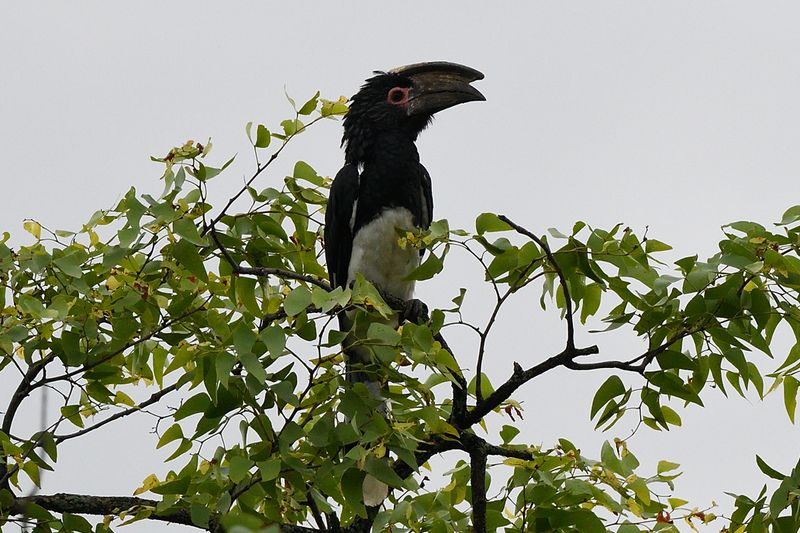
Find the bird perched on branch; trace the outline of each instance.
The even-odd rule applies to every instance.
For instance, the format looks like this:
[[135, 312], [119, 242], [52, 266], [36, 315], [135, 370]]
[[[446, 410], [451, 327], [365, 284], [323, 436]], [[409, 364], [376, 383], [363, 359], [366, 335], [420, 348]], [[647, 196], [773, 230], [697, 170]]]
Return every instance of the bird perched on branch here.
[[[470, 83], [483, 78], [483, 74], [472, 68], [449, 62], [428, 62], [405, 66], [386, 72], [376, 72], [352, 98], [349, 111], [345, 117], [342, 144], [345, 149], [345, 164], [335, 177], [327, 206], [324, 235], [327, 266], [331, 283], [336, 287], [346, 287], [360, 274], [383, 292], [407, 301], [412, 297], [415, 284], [406, 278], [419, 265], [421, 252], [413, 247], [402, 248], [398, 244], [398, 230], [428, 229], [432, 219], [433, 205], [430, 175], [420, 162], [415, 142], [420, 132], [430, 124], [434, 114], [458, 104], [486, 99]], [[371, 366], [371, 353], [366, 347], [357, 345], [358, 333], [352, 331], [353, 315], [342, 313], [340, 317], [340, 329], [350, 333], [344, 344], [348, 381], [364, 383], [372, 397], [382, 401], [380, 382]], [[369, 475], [365, 485], [364, 502], [368, 505], [378, 505], [386, 496], [386, 485], [368, 488]], [[385, 402], [380, 410], [383, 416], [388, 415]]]

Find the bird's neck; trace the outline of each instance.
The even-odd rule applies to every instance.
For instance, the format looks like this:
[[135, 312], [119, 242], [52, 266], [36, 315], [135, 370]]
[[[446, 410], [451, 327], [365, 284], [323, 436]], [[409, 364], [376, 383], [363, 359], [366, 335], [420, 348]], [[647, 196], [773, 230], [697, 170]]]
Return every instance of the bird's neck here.
[[416, 133], [399, 130], [374, 132], [365, 131], [356, 139], [352, 139], [347, 146], [346, 157], [347, 163], [361, 164], [365, 166], [370, 166], [374, 164], [411, 163], [419, 163], [419, 155], [415, 143]]

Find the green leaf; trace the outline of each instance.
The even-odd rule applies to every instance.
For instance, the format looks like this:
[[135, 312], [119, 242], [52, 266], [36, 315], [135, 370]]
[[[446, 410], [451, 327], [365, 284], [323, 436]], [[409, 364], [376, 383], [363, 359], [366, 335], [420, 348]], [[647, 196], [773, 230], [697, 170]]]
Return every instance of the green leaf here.
[[293, 177], [309, 182], [318, 187], [324, 185], [324, 179], [320, 176], [317, 173], [311, 166], [303, 161], [297, 161], [293, 171]]
[[363, 498], [362, 485], [364, 477], [364, 473], [358, 469], [352, 468], [345, 472], [341, 479], [341, 490], [347, 502], [355, 511], [361, 515], [366, 516], [365, 510], [363, 504]]
[[742, 350], [737, 348], [731, 348], [724, 353], [725, 358], [729, 360], [740, 373], [741, 377], [745, 384], [749, 382], [749, 370], [745, 356]]
[[791, 478], [785, 478], [773, 494], [769, 504], [770, 515], [777, 517], [784, 508], [788, 505], [789, 499], [789, 495], [797, 485], [797, 482]]
[[249, 474], [249, 470], [253, 465], [252, 461], [245, 457], [241, 456], [235, 456], [230, 459], [228, 467], [229, 467], [229, 478], [236, 483], [239, 483], [245, 479]]
[[386, 319], [394, 313], [391, 307], [385, 302], [377, 289], [359, 273], [356, 273], [356, 278], [352, 290], [352, 302], [356, 304], [361, 304], [368, 308], [373, 309], [379, 313]]
[[520, 433], [519, 429], [513, 426], [508, 425], [504, 425], [500, 432], [500, 436], [504, 444], [507, 444], [512, 441], [514, 437]]
[[268, 129], [263, 125], [259, 124], [257, 127], [256, 138], [254, 145], [257, 148], [265, 148], [269, 146], [271, 139], [271, 135]]
[[259, 471], [261, 475], [262, 481], [268, 481], [277, 478], [280, 473], [281, 469], [281, 461], [276, 458], [272, 458], [267, 461], [258, 464]]
[[81, 266], [85, 260], [83, 256], [75, 253], [65, 255], [57, 259], [54, 259], [53, 263], [63, 272], [71, 277], [78, 278], [82, 277], [83, 273]]
[[378, 322], [374, 322], [369, 325], [367, 335], [369, 339], [381, 341], [384, 344], [390, 346], [397, 346], [400, 342], [401, 336], [396, 329], [386, 324]]
[[23, 222], [23, 228], [32, 235], [38, 240], [40, 239], [41, 235], [41, 225], [37, 222], [33, 220], [27, 220]]
[[586, 285], [583, 296], [580, 319], [582, 323], [585, 323], [588, 317], [594, 315], [599, 308], [602, 294], [602, 287], [596, 283], [591, 283]]
[[443, 270], [443, 261], [433, 253], [429, 253], [427, 259], [419, 266], [406, 276], [405, 280], [415, 280], [420, 281], [430, 279]]
[[784, 213], [781, 222], [777, 225], [787, 225], [795, 222], [800, 220], [800, 205], [797, 205], [790, 208]]
[[298, 114], [303, 115], [308, 115], [312, 113], [316, 109], [320, 93], [318, 90], [315, 95], [310, 99], [298, 110]]
[[202, 413], [207, 409], [211, 402], [209, 397], [206, 393], [201, 392], [184, 401], [172, 417], [177, 421], [195, 414]]
[[788, 375], [784, 377], [783, 387], [784, 385], [784, 400], [786, 411], [793, 424], [795, 420], [795, 412], [797, 404], [797, 396], [799, 381], [791, 375]]
[[167, 431], [162, 434], [155, 448], [160, 448], [173, 441], [180, 438], [183, 438], [183, 434], [182, 429], [180, 425], [175, 422]]
[[673, 510], [682, 507], [690, 502], [687, 500], [682, 499], [678, 498], [668, 498], [668, 501]]
[[31, 461], [26, 461], [22, 466], [22, 471], [24, 471], [35, 485], [40, 488], [41, 484], [40, 471], [38, 466], [35, 462]]
[[289, 316], [295, 316], [306, 310], [306, 309], [312, 302], [312, 293], [306, 286], [298, 286], [291, 291], [284, 301], [284, 309]]
[[281, 122], [281, 125], [284, 131], [284, 136], [288, 137], [301, 132], [304, 130], [304, 126], [302, 122], [298, 119], [288, 119]]
[[68, 513], [63, 513], [62, 519], [65, 531], [85, 533], [92, 533], [93, 530], [91, 525], [84, 517]]
[[479, 235], [483, 235], [484, 233], [506, 231], [510, 230], [511, 228], [507, 223], [499, 219], [497, 215], [493, 213], [481, 213], [476, 219], [476, 231]]
[[614, 397], [623, 395], [627, 390], [619, 377], [615, 375], [612, 375], [605, 381], [597, 391], [594, 397], [592, 404], [590, 418], [593, 418], [606, 403]]
[[63, 416], [75, 425], [82, 428], [84, 427], [84, 423], [80, 414], [80, 405], [68, 405], [61, 407], [60, 411]]
[[680, 467], [680, 464], [664, 460], [660, 460], [657, 467], [657, 471], [659, 474], [670, 471], [674, 470]]
[[198, 252], [197, 246], [193, 245], [187, 240], [180, 240], [172, 248], [172, 254], [180, 264], [187, 268], [188, 271], [196, 276], [204, 282], [208, 282], [208, 277], [202, 260]]
[[188, 219], [183, 217], [173, 221], [173, 231], [180, 236], [187, 240], [191, 243], [201, 247], [207, 244], [205, 239], [200, 236], [198, 229], [194, 222]]
[[606, 533], [607, 530], [600, 518], [590, 511], [586, 510], [576, 510], [569, 513], [570, 520], [575, 526], [575, 530], [584, 533]]
[[671, 425], [676, 426], [681, 426], [682, 422], [680, 417], [677, 412], [668, 406], [666, 405], [661, 406], [662, 413], [664, 417], [665, 422]]
[[34, 437], [39, 439], [42, 448], [52, 461], [56, 462], [57, 458], [57, 447], [52, 433], [45, 431], [46, 432], [37, 433]]
[[199, 527], [203, 528], [207, 528], [211, 512], [209, 508], [203, 505], [197, 503], [193, 503], [190, 508], [190, 517], [193, 524]]
[[681, 352], [673, 350], [667, 350], [657, 356], [657, 360], [661, 368], [665, 370], [670, 369], [676, 369], [694, 370], [698, 364], [693, 360]]
[[381, 481], [392, 487], [402, 487], [404, 483], [402, 479], [394, 471], [390, 466], [388, 462], [385, 458], [378, 458], [371, 454], [367, 458], [365, 464], [366, 471], [380, 481]]
[[653, 239], [647, 239], [645, 242], [645, 251], [649, 254], [655, 252], [665, 251], [672, 250], [672, 246], [657, 240]]
[[781, 481], [787, 477], [773, 468], [768, 465], [760, 456], [756, 455], [756, 462], [760, 470], [766, 475], [774, 479]]
[[259, 337], [265, 345], [270, 353], [271, 357], [276, 358], [282, 355], [286, 344], [286, 335], [282, 328], [278, 326], [270, 326], [259, 332]]
[[259, 316], [262, 312], [256, 298], [256, 281], [254, 278], [244, 277], [238, 277], [234, 279], [237, 299], [239, 304], [243, 304], [246, 309], [255, 316]]

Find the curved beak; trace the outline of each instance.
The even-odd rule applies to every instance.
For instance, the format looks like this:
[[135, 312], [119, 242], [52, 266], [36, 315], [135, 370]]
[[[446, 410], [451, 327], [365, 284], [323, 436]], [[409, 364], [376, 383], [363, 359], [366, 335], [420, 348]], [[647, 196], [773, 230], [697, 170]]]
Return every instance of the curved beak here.
[[482, 101], [486, 99], [479, 91], [470, 85], [471, 82], [483, 79], [484, 75], [473, 68], [450, 62], [439, 61], [433, 62], [419, 63], [396, 68], [389, 72], [409, 77], [414, 82], [409, 94], [408, 115], [430, 115], [462, 103], [473, 101]]

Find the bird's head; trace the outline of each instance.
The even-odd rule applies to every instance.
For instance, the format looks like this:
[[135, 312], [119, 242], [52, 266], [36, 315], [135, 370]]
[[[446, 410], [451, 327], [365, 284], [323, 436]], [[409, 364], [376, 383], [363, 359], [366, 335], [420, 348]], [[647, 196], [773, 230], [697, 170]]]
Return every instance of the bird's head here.
[[376, 72], [351, 99], [350, 109], [344, 120], [344, 132], [342, 143], [346, 148], [348, 161], [359, 160], [364, 154], [372, 138], [384, 132], [396, 132], [406, 136], [413, 141], [430, 122], [435, 113], [464, 102], [485, 100], [484, 96], [469, 83], [484, 78], [482, 73], [470, 67], [448, 62], [428, 62], [403, 66], [387, 72]]

